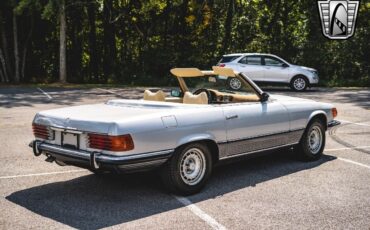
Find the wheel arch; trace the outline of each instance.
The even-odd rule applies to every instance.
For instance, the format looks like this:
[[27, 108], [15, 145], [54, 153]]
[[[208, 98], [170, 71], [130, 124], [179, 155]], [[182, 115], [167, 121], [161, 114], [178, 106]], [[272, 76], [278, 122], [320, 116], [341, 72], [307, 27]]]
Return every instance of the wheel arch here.
[[187, 145], [194, 143], [200, 143], [205, 145], [209, 148], [212, 158], [213, 165], [218, 162], [219, 158], [219, 148], [215, 140], [209, 135], [204, 135], [200, 136], [195, 136], [181, 139], [183, 140], [181, 141], [180, 141], [175, 149], [175, 151]]
[[315, 111], [309, 116], [308, 121], [306, 127], [308, 127], [308, 126], [313, 120], [318, 119], [323, 122], [325, 129], [326, 131], [327, 129], [327, 116], [325, 112], [326, 111], [320, 110], [319, 111]]
[[292, 83], [295, 78], [300, 76], [304, 78], [309, 86], [310, 83], [309, 78], [305, 75], [301, 73], [297, 73], [293, 74], [293, 75], [290, 79], [289, 83], [292, 84]]

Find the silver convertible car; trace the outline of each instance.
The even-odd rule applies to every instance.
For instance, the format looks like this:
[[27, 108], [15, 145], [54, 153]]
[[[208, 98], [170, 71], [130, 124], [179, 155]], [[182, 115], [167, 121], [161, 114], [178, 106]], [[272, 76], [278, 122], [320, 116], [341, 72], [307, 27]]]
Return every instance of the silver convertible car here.
[[[83, 105], [38, 112], [32, 123], [35, 139], [30, 144], [35, 156], [45, 155], [48, 162], [55, 162], [59, 165], [72, 165], [88, 169], [96, 173], [107, 172], [129, 172], [159, 168], [165, 185], [173, 192], [184, 194], [192, 194], [200, 191], [211, 174], [213, 166], [227, 159], [283, 148], [293, 148], [304, 160], [318, 160], [322, 154], [325, 144], [325, 132], [328, 126], [336, 124], [334, 118], [338, 111], [330, 104], [310, 100], [278, 95], [270, 95], [264, 92], [245, 75], [228, 68], [214, 67], [212, 71], [202, 71], [196, 68], [175, 68], [170, 71], [178, 80], [180, 90], [172, 90], [170, 97], [161, 90], [154, 92], [146, 90], [142, 100], [110, 100], [102, 104]], [[238, 78], [242, 83], [242, 87], [234, 91], [227, 83], [230, 78]]]

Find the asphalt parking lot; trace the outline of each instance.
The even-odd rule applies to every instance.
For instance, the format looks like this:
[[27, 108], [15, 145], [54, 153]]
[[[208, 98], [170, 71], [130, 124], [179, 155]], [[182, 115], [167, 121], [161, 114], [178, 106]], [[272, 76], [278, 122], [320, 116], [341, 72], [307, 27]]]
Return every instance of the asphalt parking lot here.
[[46, 228], [51, 229], [77, 228], [82, 229], [113, 228], [122, 229], [304, 229], [370, 229], [370, 89], [332, 89], [322, 88], [309, 90], [303, 93], [297, 93], [277, 88], [266, 89], [269, 93], [297, 96], [332, 103], [337, 107], [339, 113], [338, 120], [342, 121], [341, 125], [328, 130], [324, 157], [320, 161], [307, 163], [298, 161], [290, 151], [282, 151], [262, 157], [240, 161], [216, 168], [210, 181], [201, 193], [186, 198], [169, 194], [164, 188], [155, 172], [120, 176], [112, 175], [95, 176], [88, 171], [69, 166], [63, 167], [45, 162], [43, 157], [35, 158], [28, 144], [33, 137], [31, 127], [32, 117], [40, 110], [76, 105], [103, 102], [109, 99], [120, 98], [140, 98], [144, 88], [76, 89], [30, 88], [0, 88], [0, 229]]

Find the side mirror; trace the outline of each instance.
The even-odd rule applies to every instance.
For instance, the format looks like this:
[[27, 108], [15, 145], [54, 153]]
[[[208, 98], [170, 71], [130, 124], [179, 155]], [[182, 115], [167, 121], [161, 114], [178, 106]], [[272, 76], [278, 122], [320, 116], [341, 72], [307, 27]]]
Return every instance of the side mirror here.
[[171, 96], [174, 97], [180, 97], [181, 96], [181, 92], [180, 91], [176, 89], [172, 89], [171, 92]]
[[285, 68], [289, 67], [289, 65], [285, 63], [284, 64], [283, 62], [282, 67]]
[[263, 92], [261, 96], [261, 101], [264, 102], [268, 100], [269, 96], [269, 94], [265, 92]]

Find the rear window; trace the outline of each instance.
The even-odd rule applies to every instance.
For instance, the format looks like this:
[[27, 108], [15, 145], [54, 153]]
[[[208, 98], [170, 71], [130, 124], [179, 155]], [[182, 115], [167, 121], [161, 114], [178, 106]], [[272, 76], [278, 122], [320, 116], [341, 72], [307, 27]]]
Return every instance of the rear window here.
[[220, 63], [227, 63], [232, 61], [242, 56], [240, 55], [234, 55], [232, 56], [223, 56], [219, 62]]

